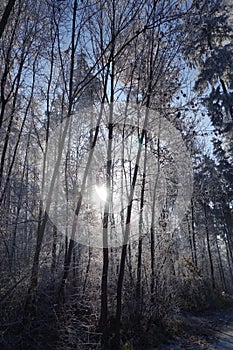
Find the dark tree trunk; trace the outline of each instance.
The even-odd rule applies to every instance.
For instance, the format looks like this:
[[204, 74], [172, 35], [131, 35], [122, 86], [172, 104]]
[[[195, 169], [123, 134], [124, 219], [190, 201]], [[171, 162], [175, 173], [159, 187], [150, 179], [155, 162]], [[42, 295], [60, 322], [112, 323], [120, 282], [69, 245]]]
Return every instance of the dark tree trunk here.
[[17, 0], [9, 0], [4, 12], [2, 18], [0, 22], [0, 40], [3, 34], [9, 18], [16, 1]]

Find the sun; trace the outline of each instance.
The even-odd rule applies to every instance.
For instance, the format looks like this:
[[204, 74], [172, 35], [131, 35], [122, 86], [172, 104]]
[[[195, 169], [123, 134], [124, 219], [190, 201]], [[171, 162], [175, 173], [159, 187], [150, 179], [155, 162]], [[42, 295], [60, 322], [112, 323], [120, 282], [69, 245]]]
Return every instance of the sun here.
[[107, 198], [107, 190], [105, 186], [104, 185], [100, 185], [100, 186], [95, 185], [95, 189], [99, 198], [103, 201], [106, 202]]

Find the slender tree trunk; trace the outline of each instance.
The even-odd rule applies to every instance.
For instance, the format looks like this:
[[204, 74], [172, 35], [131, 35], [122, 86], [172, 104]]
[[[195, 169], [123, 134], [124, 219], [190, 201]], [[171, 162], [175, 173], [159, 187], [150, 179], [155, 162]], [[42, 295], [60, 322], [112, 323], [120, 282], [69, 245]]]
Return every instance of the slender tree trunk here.
[[16, 104], [18, 99], [18, 95], [20, 86], [21, 77], [23, 68], [25, 62], [25, 58], [23, 53], [22, 56], [22, 58], [20, 64], [19, 70], [18, 71], [16, 87], [14, 94], [14, 97], [12, 105], [12, 109], [7, 128], [5, 138], [2, 152], [0, 166], [0, 187], [2, 183], [2, 179], [4, 172], [5, 159], [7, 154], [7, 152], [10, 136], [12, 129], [13, 122], [16, 110]]
[[194, 255], [193, 245], [192, 238], [191, 228], [190, 225], [189, 218], [188, 214], [186, 214], [186, 218], [188, 231], [188, 239], [190, 247], [191, 254], [192, 258], [192, 263], [195, 264]]
[[69, 82], [69, 103], [66, 121], [61, 137], [59, 144], [58, 150], [58, 154], [57, 158], [53, 172], [49, 190], [44, 211], [40, 207], [40, 212], [39, 216], [40, 220], [38, 226], [36, 248], [34, 256], [33, 264], [27, 300], [26, 301], [26, 309], [30, 302], [31, 295], [37, 286], [39, 269], [39, 261], [41, 249], [42, 244], [46, 226], [49, 218], [48, 214], [50, 210], [52, 196], [57, 177], [59, 172], [59, 168], [60, 164], [65, 141], [68, 131], [70, 122], [69, 118], [72, 112], [73, 102], [73, 76], [74, 70], [75, 48], [75, 40], [76, 20], [77, 4], [77, 0], [75, 0], [74, 3], [73, 15], [72, 32], [72, 41], [71, 60]]
[[224, 239], [226, 249], [227, 259], [228, 266], [229, 270], [229, 272], [231, 279], [231, 285], [233, 285], [233, 275], [232, 262], [232, 258], [231, 253], [232, 253], [230, 248], [229, 245], [227, 238], [226, 236]]
[[191, 219], [192, 235], [192, 239], [193, 251], [194, 263], [196, 267], [198, 266], [197, 259], [197, 255], [196, 240], [195, 223], [195, 219], [194, 204], [193, 197], [191, 200]]
[[5, 63], [2, 76], [1, 78], [0, 89], [1, 93], [0, 94], [1, 102], [0, 123], [0, 129], [2, 128], [3, 120], [6, 109], [6, 107], [12, 95], [12, 93], [14, 89], [14, 82], [10, 88], [9, 88], [7, 83], [9, 78], [8, 76], [10, 72], [11, 68], [11, 60], [13, 44], [15, 39], [15, 35], [17, 27], [21, 10], [20, 7], [17, 13], [17, 18], [15, 22], [14, 27], [12, 31], [8, 46], [8, 49], [6, 54]]
[[64, 294], [66, 282], [68, 277], [71, 260], [73, 247], [74, 247], [74, 239], [76, 231], [78, 218], [80, 212], [82, 201], [83, 194], [85, 190], [89, 171], [98, 137], [99, 131], [99, 127], [103, 112], [104, 104], [106, 96], [107, 88], [107, 78], [106, 80], [104, 90], [104, 95], [103, 97], [97, 122], [96, 121], [96, 126], [94, 135], [93, 140], [89, 154], [82, 181], [81, 188], [78, 199], [72, 224], [71, 235], [68, 246], [67, 252], [65, 258], [64, 264], [64, 268], [61, 285], [59, 295], [59, 299], [64, 301]]
[[[0, 204], [2, 203], [5, 193], [6, 190], [10, 181], [11, 176], [12, 172], [15, 162], [17, 154], [17, 153], [20, 143], [21, 138], [25, 124], [26, 120], [28, 116], [29, 109], [31, 105], [33, 96], [34, 95], [35, 79], [35, 69], [33, 69], [33, 75], [31, 92], [29, 100], [26, 109], [22, 122], [18, 135], [11, 162], [8, 168], [8, 172], [6, 178], [5, 184], [0, 197]], [[3, 171], [4, 163], [4, 159], [2, 159], [1, 162], [2, 164], [0, 172], [2, 173]], [[10, 132], [11, 127], [8, 126], [8, 128], [7, 132], [11, 133]], [[37, 60], [36, 58], [33, 65], [34, 66]], [[5, 147], [7, 148], [7, 143]], [[0, 178], [1, 178], [1, 174], [0, 173]], [[10, 122], [12, 123], [12, 119]], [[0, 179], [0, 184], [1, 182], [1, 180]], [[6, 153], [6, 148], [5, 151]]]
[[218, 243], [217, 232], [215, 234], [215, 243], [217, 251], [218, 257], [219, 271], [222, 284], [222, 287], [225, 292], [226, 290], [226, 280], [224, 271], [223, 266], [222, 259], [220, 251], [220, 248]]
[[142, 296], [142, 252], [143, 232], [143, 220], [144, 200], [145, 192], [146, 176], [147, 156], [147, 143], [148, 141], [146, 136], [145, 138], [145, 150], [144, 163], [143, 172], [142, 185], [141, 192], [140, 205], [139, 226], [139, 234], [138, 249], [137, 270], [136, 296], [137, 302], [139, 309], [139, 319], [140, 321], [140, 317], [141, 309], [140, 305], [142, 302], [141, 298]]
[[56, 267], [57, 251], [57, 229], [56, 225], [53, 225], [53, 235], [52, 252], [52, 259], [51, 270], [53, 282], [55, 281], [55, 273]]
[[215, 277], [214, 272], [214, 268], [212, 256], [210, 240], [209, 232], [208, 219], [207, 214], [206, 205], [204, 202], [204, 208], [205, 222], [206, 238], [207, 244], [207, 248], [209, 260], [210, 265], [211, 279], [213, 289], [217, 288], [216, 287]]
[[83, 288], [83, 295], [85, 295], [86, 288], [87, 284], [87, 280], [88, 280], [89, 273], [91, 262], [92, 253], [92, 249], [89, 245], [88, 252], [88, 260], [86, 269], [85, 274]]
[[152, 304], [154, 302], [154, 298], [155, 278], [155, 229], [154, 231], [155, 223], [155, 214], [156, 196], [158, 189], [158, 182], [160, 171], [160, 137], [158, 134], [157, 147], [157, 159], [158, 163], [157, 168], [157, 174], [155, 180], [153, 191], [152, 212], [151, 220], [150, 235], [150, 243], [151, 263], [151, 281], [150, 285], [151, 299]]
[[[125, 229], [124, 233], [122, 250], [121, 254], [120, 269], [118, 278], [117, 289], [117, 295], [116, 318], [116, 329], [114, 349], [118, 350], [120, 346], [120, 327], [122, 307], [122, 293], [124, 277], [126, 257], [127, 253], [127, 248], [130, 232], [130, 226], [132, 209], [132, 205], [133, 199], [137, 178], [139, 165], [140, 161], [143, 142], [146, 134], [146, 130], [148, 117], [148, 108], [146, 108], [146, 113], [143, 127], [141, 135], [139, 139], [139, 142], [135, 168], [134, 169], [133, 178], [130, 191], [129, 203], [127, 207], [126, 221], [125, 225]], [[147, 105], [150, 103], [147, 101]]]
[[0, 23], [0, 40], [3, 34], [9, 18], [16, 1], [17, 0], [9, 0], [7, 4], [1, 20]]
[[100, 322], [103, 334], [102, 339], [102, 350], [108, 350], [108, 346], [109, 341], [108, 336], [108, 277], [109, 257], [108, 244], [109, 246], [108, 233], [108, 227], [110, 211], [112, 200], [111, 186], [112, 164], [112, 150], [113, 128], [113, 114], [114, 92], [115, 70], [115, 63], [113, 58], [115, 50], [115, 0], [113, 0], [112, 5], [113, 15], [111, 32], [111, 36], [113, 39], [112, 43], [111, 56], [110, 61], [111, 59], [111, 84], [110, 109], [108, 125], [108, 135], [107, 158], [107, 170], [106, 179], [107, 199], [105, 203], [104, 211], [103, 226], [103, 267], [102, 271], [101, 294], [101, 309]]

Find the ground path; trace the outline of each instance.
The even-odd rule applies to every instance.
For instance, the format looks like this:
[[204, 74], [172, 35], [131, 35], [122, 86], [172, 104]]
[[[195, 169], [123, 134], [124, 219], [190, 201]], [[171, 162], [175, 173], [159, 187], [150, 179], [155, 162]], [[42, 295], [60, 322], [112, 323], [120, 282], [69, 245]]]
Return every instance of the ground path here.
[[233, 350], [233, 307], [227, 310], [209, 311], [201, 314], [185, 314], [181, 316], [181, 320], [184, 325], [185, 330], [182, 337], [170, 342], [166, 345], [162, 345], [152, 350], [181, 350], [185, 349], [190, 350]]

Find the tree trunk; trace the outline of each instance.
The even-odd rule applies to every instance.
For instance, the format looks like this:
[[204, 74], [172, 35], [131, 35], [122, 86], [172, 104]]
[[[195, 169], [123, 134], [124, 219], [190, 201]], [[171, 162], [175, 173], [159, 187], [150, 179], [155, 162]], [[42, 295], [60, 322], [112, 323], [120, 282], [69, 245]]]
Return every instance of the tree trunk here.
[[192, 235], [192, 239], [193, 251], [194, 263], [196, 267], [198, 266], [197, 261], [197, 255], [196, 240], [195, 223], [195, 219], [194, 204], [193, 197], [191, 200], [191, 219]]
[[0, 23], [0, 40], [3, 34], [9, 18], [16, 1], [17, 0], [9, 0], [7, 4], [1, 20]]
[[204, 208], [205, 222], [206, 238], [207, 244], [207, 248], [209, 260], [210, 265], [211, 279], [213, 289], [217, 288], [216, 287], [214, 272], [214, 268], [212, 256], [210, 241], [209, 231], [208, 220], [206, 206], [205, 202], [204, 204]]

